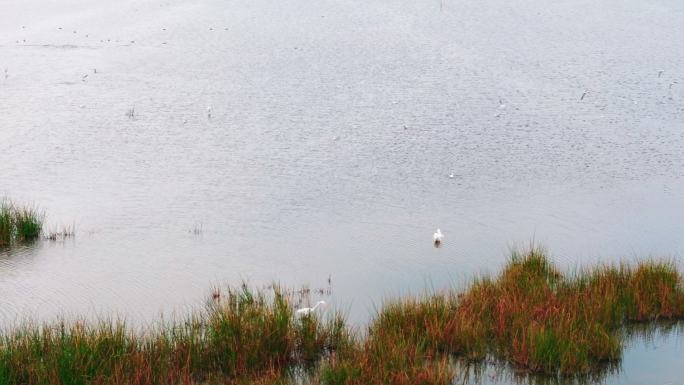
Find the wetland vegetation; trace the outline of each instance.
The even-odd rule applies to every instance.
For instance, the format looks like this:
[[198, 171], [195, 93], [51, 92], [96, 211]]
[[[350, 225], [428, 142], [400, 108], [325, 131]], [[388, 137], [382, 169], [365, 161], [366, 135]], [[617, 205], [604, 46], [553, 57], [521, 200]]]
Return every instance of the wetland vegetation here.
[[22, 206], [18, 205], [7, 199], [0, 200], [0, 247], [9, 245], [19, 242], [27, 242], [35, 240], [40, 236], [42, 229], [44, 215], [35, 207], [26, 205]]
[[[0, 14], [0, 158], [3, 172], [0, 197], [0, 384], [187, 384], [240, 383], [333, 384], [452, 384], [505, 385], [526, 383], [564, 385], [586, 378], [601, 385], [681, 384], [684, 332], [651, 349], [631, 329], [682, 325], [680, 270], [684, 272], [684, 130], [684, 40], [682, 0], [560, 1], [316, 1], [62, 1], [28, 0], [8, 2]], [[523, 244], [531, 235], [559, 251], [552, 259], [537, 251], [522, 253], [508, 261], [502, 245]], [[323, 300], [344, 306], [344, 315], [318, 307], [311, 317], [298, 317], [297, 309]], [[212, 282], [240, 283], [245, 278], [258, 287], [206, 292]], [[619, 257], [669, 255], [673, 263], [652, 260], [621, 265]], [[438, 227], [445, 230], [440, 248], [434, 248], [430, 234]], [[493, 366], [513, 376], [490, 381]], [[482, 384], [464, 378], [464, 371], [481, 372]], [[572, 265], [590, 266], [600, 260], [613, 262], [574, 272]], [[336, 290], [321, 289], [332, 272]], [[277, 279], [283, 290], [261, 287]], [[440, 289], [423, 293], [426, 281]], [[381, 303], [387, 292], [398, 295]]]
[[465, 291], [448, 290], [418, 297], [401, 298], [385, 303], [363, 331], [348, 325], [341, 313], [296, 315], [291, 295], [276, 287], [266, 290], [251, 290], [245, 285], [222, 292], [214, 290], [206, 308], [184, 319], [163, 323], [143, 331], [130, 329], [125, 322], [116, 320], [60, 322], [49, 325], [26, 324], [7, 329], [0, 339], [0, 384], [199, 384], [224, 383], [399, 384], [451, 384], [458, 372], [453, 360], [476, 363], [491, 359], [510, 365], [522, 371], [544, 375], [548, 378], [581, 378], [618, 363], [629, 334], [624, 331], [629, 324], [657, 325], [664, 320], [676, 321], [684, 318], [684, 291], [681, 273], [673, 262], [650, 260], [634, 264], [602, 265], [567, 275], [561, 273], [541, 250], [535, 249], [524, 253], [515, 253], [499, 275], [478, 277]]

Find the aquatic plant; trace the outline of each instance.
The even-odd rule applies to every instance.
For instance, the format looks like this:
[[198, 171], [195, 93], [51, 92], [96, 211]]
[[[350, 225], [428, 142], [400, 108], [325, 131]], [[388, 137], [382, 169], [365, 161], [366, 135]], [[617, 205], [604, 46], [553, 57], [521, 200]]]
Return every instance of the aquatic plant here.
[[15, 208], [13, 221], [17, 240], [22, 241], [31, 241], [37, 239], [40, 235], [42, 229], [43, 215], [35, 208], [26, 206], [24, 207]]
[[35, 207], [25, 206], [18, 206], [4, 198], [0, 203], [0, 246], [7, 246], [16, 241], [23, 242], [36, 240], [39, 237], [42, 229], [43, 219], [43, 215]]
[[222, 294], [203, 310], [180, 321], [162, 324], [144, 333], [136, 333], [129, 329], [123, 321], [105, 320], [94, 324], [84, 321], [70, 322], [62, 321], [52, 324], [39, 326], [27, 324], [6, 332], [0, 339], [0, 384], [186, 384], [260, 380], [282, 377], [289, 368], [308, 362], [317, 362], [330, 347], [340, 345], [336, 340], [346, 328], [342, 317], [332, 316], [327, 323], [313, 317], [296, 321], [288, 301], [278, 288], [269, 293], [253, 292], [244, 286]]
[[54, 228], [48, 231], [44, 235], [44, 239], [48, 240], [53, 241], [61, 240], [73, 237], [76, 235], [75, 224], [70, 225], [65, 225], [58, 229]]
[[632, 265], [606, 265], [580, 271], [571, 275], [562, 275], [541, 250], [533, 250], [523, 254], [515, 254], [497, 277], [478, 277], [464, 293], [451, 290], [437, 294], [397, 299], [384, 304], [362, 333], [348, 326], [339, 313], [322, 318], [317, 312], [297, 316], [292, 306], [293, 296], [275, 286], [263, 291], [249, 290], [246, 285], [222, 291], [214, 289], [205, 308], [183, 319], [161, 324], [143, 332], [134, 332], [121, 321], [107, 320], [95, 323], [62, 321], [40, 326], [25, 324], [0, 334], [0, 385], [20, 383], [37, 384], [285, 384], [304, 383], [333, 385], [398, 384], [451, 384], [459, 375], [455, 361], [477, 363], [492, 358], [531, 373], [542, 373], [554, 378], [567, 376], [587, 378], [605, 367], [614, 368], [619, 361], [626, 338], [625, 324], [655, 325], [654, 321], [684, 319], [684, 291], [681, 274], [671, 262], [647, 261]]
[[13, 234], [13, 227], [12, 218], [11, 207], [7, 201], [3, 200], [0, 203], [0, 246], [5, 246], [10, 244]]
[[[390, 354], [403, 343], [416, 352], [402, 350], [408, 355], [437, 358], [448, 356], [477, 361], [492, 356], [523, 370], [555, 376], [576, 376], [590, 373], [606, 363], [617, 362], [621, 357], [624, 342], [619, 331], [627, 323], [684, 318], [684, 292], [681, 275], [672, 262], [645, 261], [635, 265], [603, 266], [568, 277], [561, 274], [540, 249], [536, 249], [524, 254], [515, 253], [501, 274], [495, 279], [484, 277], [478, 279], [463, 293], [450, 292], [418, 298], [404, 298], [385, 305], [369, 327], [367, 344], [377, 344], [383, 348], [374, 352], [378, 355]], [[361, 356], [349, 358], [345, 365], [336, 365], [348, 372], [363, 372], [363, 365], [356, 364], [371, 359]], [[331, 364], [324, 372], [324, 377], [335, 370]]]

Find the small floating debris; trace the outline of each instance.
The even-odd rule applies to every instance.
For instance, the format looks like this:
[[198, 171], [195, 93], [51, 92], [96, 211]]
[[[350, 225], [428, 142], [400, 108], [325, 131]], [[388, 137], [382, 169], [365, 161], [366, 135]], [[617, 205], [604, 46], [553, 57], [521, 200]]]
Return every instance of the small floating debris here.
[[136, 115], [135, 108], [136, 107], [132, 107], [126, 112], [126, 116], [131, 119], [134, 119]]
[[201, 235], [203, 232], [203, 226], [200, 222], [199, 224], [195, 224], [195, 225], [189, 232], [195, 235]]

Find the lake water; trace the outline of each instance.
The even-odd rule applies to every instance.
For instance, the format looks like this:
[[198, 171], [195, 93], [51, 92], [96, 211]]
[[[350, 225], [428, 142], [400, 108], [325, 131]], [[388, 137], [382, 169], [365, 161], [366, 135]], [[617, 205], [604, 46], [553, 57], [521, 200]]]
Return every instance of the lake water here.
[[[348, 312], [351, 322], [363, 322], [384, 299], [401, 293], [465, 286], [474, 274], [499, 271], [512, 248], [544, 244], [557, 264], [569, 270], [601, 261], [633, 260], [653, 256], [671, 258], [682, 267], [684, 239], [684, 3], [678, 0], [486, 0], [472, 1], [434, 0], [207, 1], [0, 0], [0, 196], [39, 205], [46, 213], [47, 229], [76, 224], [76, 238], [0, 252], [0, 322], [7, 324], [27, 317], [43, 320], [65, 314], [120, 315], [142, 324], [202, 304], [212, 286], [247, 281], [258, 287], [276, 281], [290, 287], [324, 288], [331, 278], [332, 294], [321, 297]], [[432, 234], [439, 226], [446, 236], [443, 248], [432, 247]]]

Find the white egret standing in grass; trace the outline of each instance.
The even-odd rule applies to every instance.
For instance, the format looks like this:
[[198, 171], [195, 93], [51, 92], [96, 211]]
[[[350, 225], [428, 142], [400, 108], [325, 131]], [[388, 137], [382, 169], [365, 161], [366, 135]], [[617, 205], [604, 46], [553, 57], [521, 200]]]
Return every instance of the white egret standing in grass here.
[[318, 301], [315, 306], [311, 307], [301, 308], [297, 310], [296, 310], [295, 314], [299, 316], [308, 315], [314, 312], [318, 306], [323, 305], [323, 306], [327, 305], [325, 301]]
[[434, 246], [438, 248], [441, 244], [443, 240], [444, 236], [439, 228], [438, 228], [434, 234], [433, 235]]

